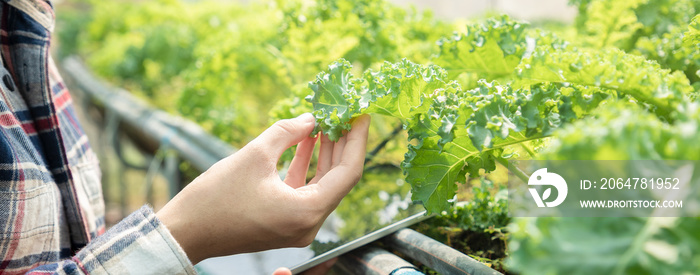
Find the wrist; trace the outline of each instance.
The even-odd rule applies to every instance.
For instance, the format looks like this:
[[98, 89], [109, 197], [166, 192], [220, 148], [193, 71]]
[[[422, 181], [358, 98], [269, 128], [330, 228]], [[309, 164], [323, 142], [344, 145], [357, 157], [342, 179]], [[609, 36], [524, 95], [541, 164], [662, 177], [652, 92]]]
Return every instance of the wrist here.
[[196, 235], [197, 230], [193, 230], [194, 225], [189, 223], [187, 219], [183, 218], [183, 213], [178, 214], [171, 212], [167, 205], [165, 207], [156, 213], [157, 218], [159, 219], [161, 223], [168, 231], [185, 253], [188, 258], [191, 262], [194, 265], [207, 258], [202, 252], [203, 252], [200, 248], [198, 238]]

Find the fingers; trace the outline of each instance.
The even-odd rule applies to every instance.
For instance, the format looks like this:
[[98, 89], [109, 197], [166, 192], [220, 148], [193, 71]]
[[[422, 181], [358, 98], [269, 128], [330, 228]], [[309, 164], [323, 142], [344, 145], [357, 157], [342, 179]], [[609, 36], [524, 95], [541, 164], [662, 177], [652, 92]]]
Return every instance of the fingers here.
[[[370, 121], [369, 115], [364, 115], [359, 117], [354, 121], [352, 129], [347, 135], [340, 159], [337, 165], [332, 167], [319, 182], [324, 198], [328, 198], [333, 205], [337, 205], [340, 201], [354, 186], [360, 178], [362, 174], [365, 159], [367, 138]], [[336, 152], [334, 151], [334, 157]]]
[[271, 274], [276, 275], [292, 275], [292, 271], [287, 268], [282, 267], [277, 269]]
[[336, 262], [337, 262], [338, 258], [334, 258], [332, 259], [317, 265], [302, 273], [304, 275], [323, 275], [328, 273], [328, 272]]
[[290, 147], [299, 143], [307, 137], [309, 136], [315, 125], [315, 119], [311, 113], [305, 113], [296, 118], [281, 120], [272, 125], [253, 141], [250, 143], [256, 143], [272, 153], [278, 159], [285, 150]]
[[363, 168], [366, 152], [366, 148], [369, 126], [372, 118], [368, 115], [363, 115], [355, 119], [351, 130], [346, 137], [347, 137], [347, 141], [341, 162], [343, 164], [361, 169]]
[[[338, 258], [334, 258], [327, 261], [317, 265], [307, 270], [302, 273], [304, 275], [322, 275], [327, 274], [330, 269], [337, 262]], [[273, 272], [273, 275], [292, 275], [291, 270], [288, 270], [290, 269], [284, 267], [280, 267]]]
[[321, 134], [320, 138], [321, 142], [318, 159], [316, 175], [314, 179], [319, 179], [325, 175], [331, 169], [332, 165], [332, 159], [334, 144], [328, 138], [326, 134]]
[[347, 141], [347, 137], [343, 136], [334, 144], [332, 158], [331, 168], [337, 166], [341, 161], [343, 157], [343, 152]]
[[297, 188], [305, 185], [306, 181], [306, 177], [308, 170], [309, 165], [317, 138], [315, 137], [308, 137], [298, 144], [296, 153], [289, 167], [289, 169], [284, 181], [293, 188]]

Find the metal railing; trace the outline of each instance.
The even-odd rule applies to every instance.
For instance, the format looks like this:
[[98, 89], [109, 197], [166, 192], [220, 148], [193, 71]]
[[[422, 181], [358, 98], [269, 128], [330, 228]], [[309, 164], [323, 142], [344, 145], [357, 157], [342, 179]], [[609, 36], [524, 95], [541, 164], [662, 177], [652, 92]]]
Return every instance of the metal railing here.
[[[69, 57], [62, 61], [63, 74], [79, 89], [73, 89], [72, 93], [78, 93], [81, 100], [79, 104], [96, 106], [103, 115], [103, 120], [96, 124], [103, 124], [103, 132], [106, 140], [124, 167], [134, 169], [147, 170], [146, 183], [146, 197], [150, 198], [154, 175], [158, 173], [162, 174], [168, 184], [169, 197], [171, 198], [184, 186], [180, 176], [179, 163], [184, 160], [201, 173], [219, 160], [235, 152], [235, 148], [208, 134], [196, 124], [183, 118], [175, 116], [149, 106], [142, 101], [126, 91], [108, 86], [94, 76], [90, 72], [77, 57]], [[124, 133], [143, 150], [151, 154], [146, 164], [137, 164], [130, 161], [124, 156], [121, 143], [118, 136], [120, 132]], [[120, 192], [122, 212], [125, 212], [126, 184], [120, 174]]]

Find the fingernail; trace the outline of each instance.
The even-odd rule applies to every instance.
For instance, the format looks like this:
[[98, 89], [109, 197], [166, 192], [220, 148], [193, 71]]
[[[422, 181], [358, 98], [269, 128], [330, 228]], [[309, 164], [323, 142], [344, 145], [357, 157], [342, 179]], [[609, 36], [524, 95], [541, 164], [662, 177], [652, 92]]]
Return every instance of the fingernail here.
[[303, 121], [308, 123], [313, 122], [315, 121], [315, 117], [310, 113], [305, 113], [297, 117], [299, 119]]

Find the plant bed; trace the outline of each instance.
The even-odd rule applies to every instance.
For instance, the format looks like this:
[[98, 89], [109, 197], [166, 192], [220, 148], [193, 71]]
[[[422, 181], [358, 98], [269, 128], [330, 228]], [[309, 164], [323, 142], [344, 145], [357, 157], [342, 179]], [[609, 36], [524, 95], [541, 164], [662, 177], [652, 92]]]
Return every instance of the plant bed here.
[[[510, 221], [507, 203], [503, 196], [498, 194], [498, 189], [494, 190], [494, 184], [490, 181], [485, 179], [480, 184], [472, 189], [473, 198], [468, 202], [457, 206], [452, 210], [411, 227], [421, 233], [445, 244], [471, 257], [504, 274], [508, 274], [505, 263], [508, 254], [507, 243], [509, 235], [507, 226]], [[423, 271], [427, 273], [431, 271], [427, 268]]]

